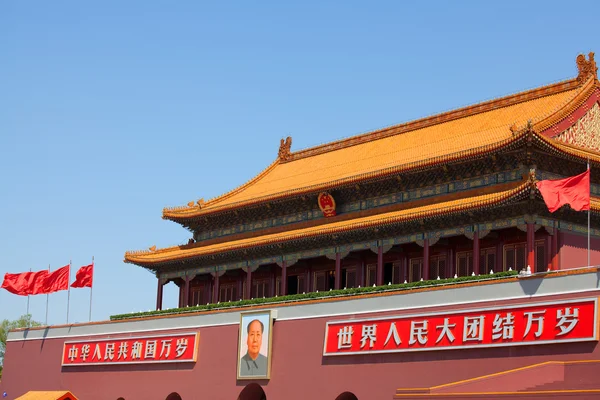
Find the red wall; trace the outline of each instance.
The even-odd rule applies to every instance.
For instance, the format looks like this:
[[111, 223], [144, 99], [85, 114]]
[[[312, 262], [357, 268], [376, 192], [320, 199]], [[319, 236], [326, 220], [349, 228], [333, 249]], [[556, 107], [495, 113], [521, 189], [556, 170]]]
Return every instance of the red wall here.
[[[560, 260], [560, 269], [568, 269], [588, 266], [587, 259], [587, 236], [583, 235], [578, 235], [570, 233], [561, 232], [559, 238], [559, 244], [560, 248], [559, 252]], [[594, 238], [592, 236], [590, 244], [591, 244], [590, 259], [591, 265], [600, 265], [600, 239]]]
[[[426, 387], [462, 380], [547, 361], [600, 359], [600, 349], [597, 342], [511, 347], [469, 350], [453, 350], [371, 355], [360, 355], [329, 357], [322, 356], [325, 327], [327, 320], [348, 319], [348, 315], [341, 317], [279, 321], [275, 322], [273, 334], [272, 375], [270, 381], [259, 381], [266, 393], [268, 400], [284, 399], [289, 400], [312, 398], [322, 400], [333, 400], [344, 391], [351, 391], [361, 400], [392, 399], [397, 388]], [[178, 392], [183, 400], [196, 399], [236, 399], [243, 388], [250, 381], [236, 381], [238, 325], [200, 328], [198, 360], [195, 365], [92, 366], [60, 368], [63, 339], [8, 342], [4, 374], [0, 390], [8, 393], [7, 400], [13, 399], [29, 390], [71, 390], [80, 400], [111, 399], [164, 399], [172, 392]], [[404, 312], [379, 313], [378, 316], [400, 315]], [[449, 310], [457, 307], [443, 307], [436, 310]], [[492, 385], [487, 390], [503, 390]], [[507, 305], [517, 301], [502, 302]], [[498, 303], [486, 303], [483, 307]], [[563, 294], [562, 298], [573, 298]]]

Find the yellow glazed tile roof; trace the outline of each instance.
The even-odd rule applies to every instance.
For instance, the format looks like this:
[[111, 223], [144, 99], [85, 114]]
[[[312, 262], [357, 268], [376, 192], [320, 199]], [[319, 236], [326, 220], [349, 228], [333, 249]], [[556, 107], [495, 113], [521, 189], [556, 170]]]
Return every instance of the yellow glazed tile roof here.
[[30, 391], [25, 394], [17, 398], [16, 400], [68, 400], [66, 399], [74, 400], [78, 399], [68, 391]]
[[167, 208], [163, 210], [163, 218], [172, 219], [189, 218], [204, 214], [270, 200], [289, 195], [318, 191], [388, 173], [398, 172], [494, 150], [519, 138], [530, 120], [534, 127], [545, 128], [550, 120], [554, 124], [597, 87], [596, 79], [589, 79], [583, 83], [574, 79], [552, 85], [393, 127], [305, 150], [291, 153], [285, 160], [278, 159], [252, 180], [228, 193], [206, 202], [200, 201], [201, 206], [193, 202], [183, 207]]
[[184, 246], [177, 246], [151, 251], [126, 252], [124, 261], [143, 265], [167, 262], [252, 247], [288, 241], [307, 237], [311, 237], [379, 226], [387, 224], [431, 217], [446, 214], [450, 214], [469, 209], [474, 209], [495, 204], [511, 199], [517, 195], [529, 190], [530, 186], [529, 181], [516, 183], [513, 188], [495, 193], [469, 197], [432, 204], [414, 207], [345, 221], [333, 222], [328, 224], [237, 240], [203, 246], [199, 244]]

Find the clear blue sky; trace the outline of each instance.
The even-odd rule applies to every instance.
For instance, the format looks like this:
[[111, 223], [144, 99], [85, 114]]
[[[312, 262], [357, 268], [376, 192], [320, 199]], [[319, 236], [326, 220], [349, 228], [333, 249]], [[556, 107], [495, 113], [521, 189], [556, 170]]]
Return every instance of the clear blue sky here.
[[[251, 178], [275, 159], [281, 137], [292, 135], [295, 150], [576, 76], [575, 58], [580, 52], [600, 51], [597, 23], [600, 1], [580, 1], [573, 3], [542, 1], [491, 2], [325, 1], [280, 2], [120, 1], [0, 1], [0, 274], [59, 267], [73, 260], [72, 280], [77, 267], [96, 259], [93, 320], [107, 319], [111, 314], [154, 309], [157, 279], [143, 268], [123, 263], [125, 251], [185, 243], [191, 234], [177, 224], [161, 219], [161, 208], [219, 195]], [[27, 299], [0, 290], [0, 319], [14, 319], [26, 311]], [[70, 321], [88, 321], [89, 289], [71, 290]], [[49, 323], [65, 323], [67, 292], [50, 295]], [[35, 320], [44, 322], [46, 295], [31, 297], [31, 311]], [[176, 307], [178, 297], [173, 283], [165, 289], [165, 307]]]

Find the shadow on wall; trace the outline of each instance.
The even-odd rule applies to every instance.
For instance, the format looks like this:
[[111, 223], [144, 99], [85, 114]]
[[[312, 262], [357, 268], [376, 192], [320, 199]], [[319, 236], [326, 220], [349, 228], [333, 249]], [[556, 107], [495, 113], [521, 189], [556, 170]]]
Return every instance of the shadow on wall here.
[[244, 388], [240, 393], [237, 400], [266, 400], [266, 395], [264, 391], [260, 385], [256, 383], [251, 383], [244, 387]]
[[358, 400], [358, 399], [353, 393], [349, 392], [345, 392], [341, 394], [334, 400]]

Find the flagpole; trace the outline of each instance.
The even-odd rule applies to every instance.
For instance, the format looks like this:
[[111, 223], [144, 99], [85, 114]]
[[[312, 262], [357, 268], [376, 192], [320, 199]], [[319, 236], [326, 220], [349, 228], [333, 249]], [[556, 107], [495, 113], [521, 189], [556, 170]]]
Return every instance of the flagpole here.
[[[25, 314], [29, 315], [29, 310], [30, 300], [30, 296], [28, 293], [27, 300], [27, 313]], [[32, 268], [30, 268], [30, 272], [32, 272]]]
[[89, 321], [91, 322], [92, 304], [92, 292], [93, 284], [94, 266], [94, 255], [92, 258], [92, 284], [90, 287], [90, 302], [89, 317]]
[[[45, 325], [49, 324], [48, 323], [48, 308], [49, 296], [49, 292], [47, 295], [46, 312]], [[50, 263], [48, 267], [48, 271], [50, 274]]]
[[[588, 243], [587, 262], [587, 266], [591, 266], [590, 257], [590, 221], [591, 203], [588, 209], [588, 238], [587, 245]], [[587, 170], [591, 170], [590, 169], [589, 159], [588, 157], [587, 164]], [[591, 183], [591, 176], [589, 178]], [[590, 175], [591, 175], [591, 171], [590, 171]], [[590, 186], [590, 190], [591, 192], [591, 188]]]
[[67, 309], [67, 313], [66, 322], [68, 325], [69, 319], [69, 311], [70, 293], [70, 276], [71, 260], [69, 261], [68, 276], [68, 294]]

